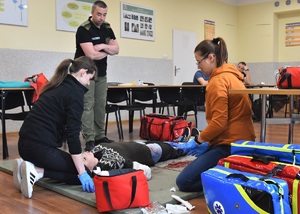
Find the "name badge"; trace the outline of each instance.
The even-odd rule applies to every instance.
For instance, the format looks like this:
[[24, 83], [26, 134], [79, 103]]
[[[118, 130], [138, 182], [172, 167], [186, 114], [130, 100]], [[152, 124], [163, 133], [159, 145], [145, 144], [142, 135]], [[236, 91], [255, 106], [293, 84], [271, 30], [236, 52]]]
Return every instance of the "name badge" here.
[[92, 40], [100, 40], [100, 37], [93, 37]]

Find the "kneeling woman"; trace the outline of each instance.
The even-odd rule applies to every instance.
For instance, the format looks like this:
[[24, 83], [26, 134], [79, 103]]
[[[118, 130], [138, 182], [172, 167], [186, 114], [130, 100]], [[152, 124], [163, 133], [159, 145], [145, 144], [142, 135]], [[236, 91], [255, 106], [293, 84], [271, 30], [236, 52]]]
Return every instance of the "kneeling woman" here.
[[[80, 139], [81, 123], [81, 118], [83, 111], [84, 95], [87, 90], [86, 85], [89, 85], [91, 79], [95, 76], [97, 69], [93, 61], [89, 58], [84, 56], [74, 60], [67, 59], [60, 63], [51, 79], [43, 88], [38, 99], [26, 118], [20, 130], [19, 135], [18, 150], [22, 159], [15, 160], [13, 177], [15, 185], [21, 190], [23, 195], [27, 198], [31, 198], [34, 184], [39, 178], [46, 177], [70, 184], [82, 184], [83, 191], [94, 192], [94, 184], [87, 172], [82, 159], [82, 151]], [[60, 149], [65, 136], [67, 141], [69, 152], [66, 152]]]

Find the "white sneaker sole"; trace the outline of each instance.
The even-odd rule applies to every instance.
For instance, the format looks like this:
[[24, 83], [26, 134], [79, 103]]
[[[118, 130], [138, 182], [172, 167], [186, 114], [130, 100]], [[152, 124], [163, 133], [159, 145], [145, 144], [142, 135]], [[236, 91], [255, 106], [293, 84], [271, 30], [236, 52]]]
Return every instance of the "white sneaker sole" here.
[[24, 197], [29, 198], [31, 198], [32, 197], [33, 187], [34, 184], [36, 179], [36, 175], [35, 175], [30, 171], [30, 167], [31, 167], [29, 162], [25, 161], [23, 161], [21, 165], [21, 178], [22, 176], [21, 183], [21, 191]]
[[21, 192], [21, 181], [20, 168], [21, 164], [23, 161], [23, 159], [19, 158], [17, 159], [15, 159], [13, 163], [13, 181], [15, 186], [17, 190]]

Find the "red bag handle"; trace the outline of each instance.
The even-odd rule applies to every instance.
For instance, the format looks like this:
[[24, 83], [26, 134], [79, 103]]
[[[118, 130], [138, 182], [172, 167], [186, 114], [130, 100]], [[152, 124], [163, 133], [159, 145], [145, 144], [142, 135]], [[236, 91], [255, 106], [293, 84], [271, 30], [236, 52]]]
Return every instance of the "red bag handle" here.
[[[137, 185], [137, 179], [135, 175], [131, 177], [132, 181], [132, 185], [131, 200], [129, 206], [126, 208], [130, 208], [130, 207], [133, 202], [135, 198]], [[106, 196], [106, 198], [108, 201], [112, 209], [115, 209], [112, 203], [110, 194], [109, 190], [109, 186], [107, 181], [104, 181], [103, 184], [104, 191]]]
[[282, 87], [282, 83], [286, 81], [287, 79], [287, 84], [288, 84], [287, 88], [292, 88], [291, 75], [290, 73], [285, 73], [287, 72], [287, 68], [286, 67], [282, 68], [282, 71], [280, 72], [281, 78], [279, 78], [278, 87], [280, 88]]

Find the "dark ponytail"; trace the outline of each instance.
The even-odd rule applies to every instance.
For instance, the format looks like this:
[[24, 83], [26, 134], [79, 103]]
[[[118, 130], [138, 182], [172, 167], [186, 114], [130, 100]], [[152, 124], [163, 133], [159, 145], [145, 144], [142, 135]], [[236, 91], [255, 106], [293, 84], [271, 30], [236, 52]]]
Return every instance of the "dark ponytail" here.
[[97, 68], [95, 65], [93, 60], [86, 56], [82, 56], [74, 60], [70, 59], [66, 59], [60, 63], [58, 67], [56, 69], [55, 73], [48, 83], [43, 87], [40, 94], [41, 94], [48, 90], [56, 87], [60, 85], [67, 76], [69, 74], [76, 73], [82, 69], [87, 69], [87, 73], [92, 75], [95, 71], [95, 76], [97, 76]]
[[205, 40], [198, 44], [195, 49], [194, 52], [194, 53], [199, 52], [201, 56], [206, 57], [210, 54], [214, 54], [216, 57], [217, 63], [217, 67], [220, 67], [223, 63], [227, 63], [228, 61], [228, 56], [227, 47], [225, 42], [222, 38], [218, 37], [211, 40]]

